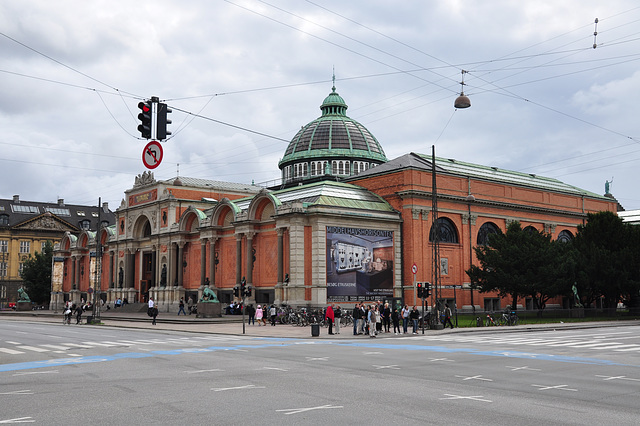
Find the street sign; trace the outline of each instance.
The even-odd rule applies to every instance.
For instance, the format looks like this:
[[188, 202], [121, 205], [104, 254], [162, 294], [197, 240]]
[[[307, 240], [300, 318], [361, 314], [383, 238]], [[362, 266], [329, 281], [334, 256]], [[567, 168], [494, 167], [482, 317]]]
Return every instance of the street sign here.
[[412, 273], [415, 275], [417, 273], [418, 269], [417, 265], [414, 263], [412, 267]]
[[158, 167], [161, 162], [163, 155], [163, 150], [161, 144], [157, 141], [150, 141], [145, 147], [143, 151], [142, 157], [143, 163], [147, 168], [152, 169]]

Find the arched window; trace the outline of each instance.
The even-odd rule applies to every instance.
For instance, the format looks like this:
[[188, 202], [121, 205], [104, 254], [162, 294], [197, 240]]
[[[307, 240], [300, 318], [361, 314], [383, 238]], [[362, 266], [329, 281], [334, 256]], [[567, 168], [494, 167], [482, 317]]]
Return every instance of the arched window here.
[[539, 232], [536, 228], [530, 225], [526, 227], [523, 230], [530, 233], [535, 233]]
[[439, 242], [446, 243], [453, 243], [457, 244], [459, 242], [458, 237], [457, 231], [454, 223], [450, 219], [446, 218], [438, 218], [437, 223], [432, 226], [429, 236], [429, 241], [432, 242], [435, 240], [435, 232], [436, 224], [438, 230]]
[[302, 175], [303, 177], [307, 177], [308, 173], [308, 163], [303, 163], [302, 166]]
[[332, 175], [337, 175], [338, 173], [338, 166], [337, 161], [333, 160], [332, 163]]
[[150, 237], [151, 235], [151, 226], [149, 221], [148, 220], [145, 224], [142, 237]]
[[343, 161], [339, 161], [338, 166], [338, 174], [340, 175], [344, 174], [344, 165]]
[[480, 228], [478, 232], [477, 239], [477, 246], [486, 246], [488, 243], [489, 235], [496, 234], [500, 232], [498, 226], [491, 222], [485, 222]]
[[316, 164], [317, 163], [313, 162], [311, 164], [311, 175], [314, 176], [316, 175]]
[[570, 231], [566, 230], [563, 230], [558, 234], [557, 241], [564, 242], [571, 242], [573, 239], [573, 235]]

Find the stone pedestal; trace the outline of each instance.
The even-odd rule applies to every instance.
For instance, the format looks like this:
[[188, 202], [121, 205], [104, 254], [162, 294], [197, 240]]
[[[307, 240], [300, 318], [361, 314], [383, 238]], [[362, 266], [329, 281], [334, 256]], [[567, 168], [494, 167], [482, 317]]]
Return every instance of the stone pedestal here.
[[221, 317], [222, 308], [220, 303], [210, 302], [197, 302], [197, 313], [196, 318], [208, 318]]
[[23, 301], [18, 301], [16, 304], [16, 310], [19, 311], [28, 311], [32, 310], [32, 304], [31, 302]]

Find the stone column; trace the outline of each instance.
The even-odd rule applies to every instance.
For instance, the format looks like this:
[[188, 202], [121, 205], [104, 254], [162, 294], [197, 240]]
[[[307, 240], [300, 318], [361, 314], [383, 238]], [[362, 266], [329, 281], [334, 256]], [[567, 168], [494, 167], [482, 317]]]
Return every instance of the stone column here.
[[184, 249], [184, 243], [180, 243], [179, 245], [178, 243], [178, 287], [182, 288], [183, 286], [183, 265], [184, 259], [183, 261]]
[[80, 267], [82, 259], [82, 257], [76, 256], [75, 259], [75, 266], [74, 270], [75, 270], [74, 282], [74, 286], [76, 290], [80, 290]]
[[209, 268], [210, 288], [215, 289], [215, 275], [217, 264], [216, 266], [215, 247], [216, 238], [209, 239], [209, 257], [210, 263]]
[[109, 283], [109, 288], [113, 288], [114, 286], [114, 261], [115, 253], [113, 250], [109, 251], [109, 273], [108, 277]]
[[200, 278], [201, 282], [200, 284], [201, 288], [203, 288], [205, 284], [206, 272], [206, 261], [207, 257], [206, 256], [208, 241], [207, 239], [202, 239], [201, 242], [201, 262], [200, 273], [201, 277]]
[[242, 238], [242, 234], [236, 234], [236, 284], [240, 284], [242, 276], [241, 265], [242, 259], [241, 246]]
[[276, 228], [277, 238], [277, 282], [275, 287], [274, 298], [274, 303], [278, 305], [282, 303], [285, 300], [283, 278], [284, 277], [283, 270], [283, 235], [284, 231], [283, 228]]
[[176, 280], [176, 263], [177, 265], [176, 256], [176, 243], [170, 243], [168, 248], [169, 252], [169, 256], [167, 268], [168, 268], [167, 286], [174, 287]]
[[252, 285], [253, 281], [252, 277], [253, 273], [253, 254], [252, 252], [253, 248], [252, 244], [255, 233], [249, 231], [246, 235], [246, 277], [245, 275], [247, 285]]

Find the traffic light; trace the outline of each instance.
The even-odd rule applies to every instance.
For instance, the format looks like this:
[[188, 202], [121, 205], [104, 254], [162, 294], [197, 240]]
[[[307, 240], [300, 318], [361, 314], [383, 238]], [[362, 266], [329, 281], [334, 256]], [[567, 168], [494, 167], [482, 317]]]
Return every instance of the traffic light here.
[[418, 282], [417, 285], [417, 297], [420, 298], [424, 298], [423, 289], [423, 284], [422, 282]]
[[249, 285], [246, 290], [246, 295], [247, 297], [251, 297], [252, 293], [252, 287], [253, 286]]
[[423, 292], [423, 297], [426, 298], [430, 296], [431, 294], [431, 283], [427, 282], [426, 281], [425, 286]]
[[246, 293], [246, 280], [244, 276], [241, 281], [241, 285], [240, 292], [241, 296], [244, 297]]
[[241, 297], [240, 296], [240, 290], [239, 286], [235, 285], [237, 286], [234, 286], [233, 290], [234, 292], [234, 296], [237, 298]]
[[152, 115], [152, 104], [149, 100], [145, 102], [139, 102], [138, 107], [142, 112], [137, 116], [141, 123], [137, 128], [143, 138], [147, 139], [151, 139]]
[[157, 115], [156, 138], [159, 140], [164, 140], [169, 135], [171, 135], [171, 131], [167, 131], [167, 125], [173, 122], [167, 118], [167, 115], [173, 111], [167, 108], [167, 104], [162, 103], [158, 103], [157, 111]]

